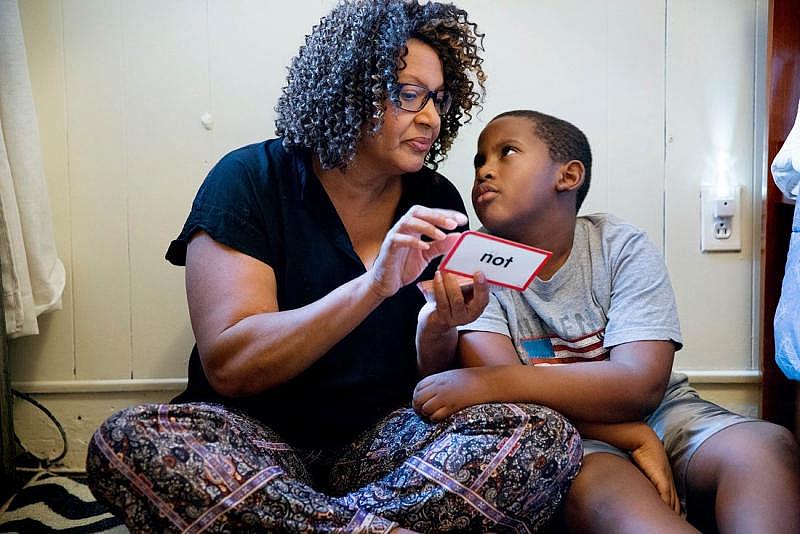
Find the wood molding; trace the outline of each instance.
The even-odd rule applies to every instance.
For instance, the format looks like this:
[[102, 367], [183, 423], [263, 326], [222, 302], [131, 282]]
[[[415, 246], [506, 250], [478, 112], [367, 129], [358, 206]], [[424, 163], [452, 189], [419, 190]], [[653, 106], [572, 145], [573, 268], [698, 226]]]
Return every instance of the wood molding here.
[[[762, 218], [762, 243], [761, 260], [762, 264], [761, 365], [763, 376], [763, 389], [761, 411], [763, 418], [795, 430], [795, 420], [798, 407], [796, 401], [796, 384], [785, 377], [775, 363], [774, 331], [773, 324], [775, 311], [779, 299], [789, 241], [794, 206], [786, 203], [783, 196], [768, 173]], [[767, 58], [767, 104], [769, 112], [768, 133], [768, 165], [772, 161], [785, 140], [794, 122], [800, 95], [800, 0], [772, 0], [770, 4]]]

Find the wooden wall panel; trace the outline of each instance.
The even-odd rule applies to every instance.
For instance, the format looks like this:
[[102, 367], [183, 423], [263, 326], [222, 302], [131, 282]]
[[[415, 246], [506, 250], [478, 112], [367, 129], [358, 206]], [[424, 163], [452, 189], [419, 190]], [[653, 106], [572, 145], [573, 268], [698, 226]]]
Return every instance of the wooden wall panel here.
[[75, 315], [76, 378], [84, 379], [129, 378], [131, 369], [130, 298], [130, 270], [127, 197], [129, 181], [125, 171], [130, 151], [125, 138], [124, 47], [120, 0], [63, 1], [69, 187], [73, 280]]
[[42, 148], [45, 176], [48, 186], [57, 251], [66, 268], [66, 285], [62, 299], [62, 309], [40, 317], [38, 321], [40, 334], [12, 340], [9, 345], [11, 374], [15, 380], [27, 381], [38, 380], [68, 380], [74, 378], [75, 354], [75, 342], [73, 333], [72, 264], [72, 251], [67, 142], [66, 104], [63, 38], [63, 18], [61, 2], [43, 2], [36, 4], [22, 1], [19, 5], [24, 32], [32, 88], [34, 93]]
[[274, 137], [274, 107], [285, 81], [287, 65], [304, 41], [304, 37], [326, 12], [320, 0], [274, 3], [251, 0], [231, 2], [224, 0], [208, 0], [209, 18], [209, 70], [211, 94], [211, 105], [216, 120], [210, 157], [212, 165], [224, 154], [235, 148]]
[[192, 201], [192, 196], [202, 178], [213, 131], [204, 129], [200, 117], [210, 110], [208, 63], [208, 23], [205, 3], [191, 0], [164, 2], [150, 0], [145, 2], [127, 2], [123, 4], [125, 110], [125, 141], [128, 153], [125, 170], [127, 189], [127, 230], [129, 242], [132, 362], [132, 377], [137, 378], [168, 378], [185, 375], [187, 357], [192, 344], [184, 287], [184, 269], [169, 264], [164, 258], [167, 247], [180, 230]]
[[663, 250], [664, 242], [664, 194], [665, 189], [664, 134], [663, 124], [668, 111], [665, 107], [665, 4], [660, 1], [638, 2], [634, 3], [623, 0], [614, 0], [606, 11], [606, 23], [608, 38], [606, 65], [608, 80], [607, 96], [608, 100], [607, 129], [602, 135], [615, 141], [608, 143], [607, 210], [642, 227], [653, 241]]
[[[701, 4], [690, 0], [672, 0], [667, 13], [666, 113], [665, 117], [666, 169], [665, 253], [677, 298], [685, 347], [676, 357], [679, 368], [729, 370], [754, 368], [751, 337], [752, 329], [753, 256], [751, 234], [752, 197], [761, 193], [753, 186], [762, 179], [752, 173], [755, 146], [754, 125], [757, 120], [754, 109], [755, 49], [755, 1], [710, 0]], [[738, 252], [701, 253], [700, 248], [700, 188], [702, 184], [713, 184], [718, 154], [730, 163], [730, 181], [742, 185], [742, 250]]]

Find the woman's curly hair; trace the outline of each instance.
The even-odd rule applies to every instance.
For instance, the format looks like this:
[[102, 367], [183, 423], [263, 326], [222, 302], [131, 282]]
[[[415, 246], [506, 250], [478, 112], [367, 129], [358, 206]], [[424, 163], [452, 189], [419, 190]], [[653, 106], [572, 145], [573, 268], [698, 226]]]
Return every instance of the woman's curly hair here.
[[383, 122], [385, 103], [397, 81], [397, 72], [407, 51], [406, 44], [410, 38], [418, 38], [436, 50], [442, 62], [446, 89], [451, 93], [453, 101], [448, 113], [442, 116], [440, 133], [426, 157], [426, 163], [434, 169], [444, 159], [461, 125], [472, 119], [471, 110], [480, 103], [485, 93], [485, 77], [478, 54], [482, 49], [483, 36], [469, 19], [467, 12], [452, 5], [435, 2], [421, 3], [417, 0], [344, 0], [314, 27], [290, 65], [286, 84], [276, 106], [276, 130], [287, 150], [304, 149], [313, 151], [324, 169], [338, 168], [345, 169], [354, 156], [365, 124], [371, 125], [370, 133], [378, 132]]

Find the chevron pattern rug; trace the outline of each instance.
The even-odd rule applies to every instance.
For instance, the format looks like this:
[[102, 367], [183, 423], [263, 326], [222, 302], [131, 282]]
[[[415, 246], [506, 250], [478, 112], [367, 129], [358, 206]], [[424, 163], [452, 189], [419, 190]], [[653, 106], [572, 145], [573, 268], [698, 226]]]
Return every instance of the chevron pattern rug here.
[[78, 480], [43, 472], [33, 477], [23, 488], [9, 499], [0, 509], [0, 533], [41, 533], [54, 532], [74, 534], [97, 533], [128, 534], [128, 529], [101, 504], [97, 502], [86, 485]]

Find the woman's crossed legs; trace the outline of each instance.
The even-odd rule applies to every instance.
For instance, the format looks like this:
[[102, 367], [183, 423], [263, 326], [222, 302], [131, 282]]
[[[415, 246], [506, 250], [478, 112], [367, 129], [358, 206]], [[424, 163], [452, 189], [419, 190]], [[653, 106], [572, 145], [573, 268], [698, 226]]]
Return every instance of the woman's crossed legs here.
[[105, 421], [90, 444], [87, 468], [91, 490], [125, 520], [131, 531], [240, 532], [246, 531], [307, 532], [386, 532], [398, 526], [420, 531], [492, 531], [523, 532], [536, 529], [549, 520], [578, 471], [582, 449], [575, 430], [555, 412], [535, 405], [490, 404], [470, 407], [437, 424], [426, 423], [410, 409], [397, 410], [349, 446], [337, 451], [299, 451], [282, 441], [273, 431], [251, 418], [217, 405], [195, 403], [179, 405], [144, 405], [123, 410]]

